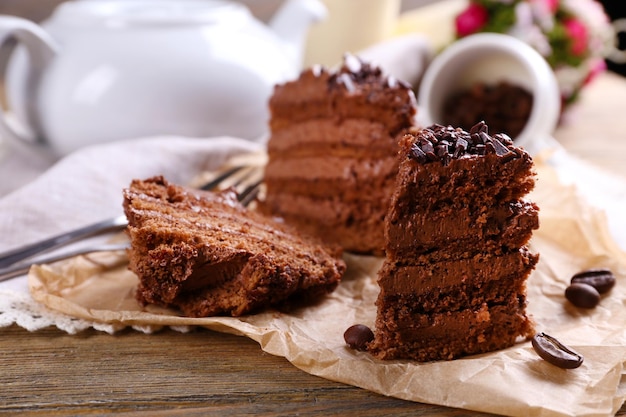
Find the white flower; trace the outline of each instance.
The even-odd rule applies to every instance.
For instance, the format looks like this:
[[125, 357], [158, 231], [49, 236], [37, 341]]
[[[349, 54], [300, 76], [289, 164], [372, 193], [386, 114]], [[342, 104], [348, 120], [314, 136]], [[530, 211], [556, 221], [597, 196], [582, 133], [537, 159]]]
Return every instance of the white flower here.
[[565, 66], [560, 66], [554, 70], [561, 92], [564, 97], [569, 97], [582, 85], [587, 76], [588, 70], [588, 66], [584, 63], [577, 67]]
[[530, 6], [531, 6], [531, 10], [535, 20], [544, 32], [550, 32], [554, 27], [554, 17], [547, 3], [543, 1], [531, 1]]
[[520, 29], [528, 28], [534, 25], [533, 16], [532, 10], [530, 4], [526, 2], [519, 2], [515, 7], [516, 22], [514, 26]]
[[537, 50], [542, 56], [547, 57], [552, 54], [552, 49], [547, 38], [539, 27], [534, 23], [534, 14], [530, 4], [526, 2], [520, 2], [515, 7], [516, 23], [509, 29], [508, 34], [517, 38], [525, 42]]
[[508, 34], [517, 38], [523, 41], [531, 46], [540, 53], [544, 57], [549, 57], [552, 53], [552, 48], [546, 35], [540, 30], [538, 26], [532, 26], [527, 28], [523, 28], [515, 26], [509, 30]]
[[592, 25], [601, 25], [609, 23], [608, 17], [605, 13], [603, 8], [600, 3], [592, 0], [561, 0], [563, 9], [569, 12]]

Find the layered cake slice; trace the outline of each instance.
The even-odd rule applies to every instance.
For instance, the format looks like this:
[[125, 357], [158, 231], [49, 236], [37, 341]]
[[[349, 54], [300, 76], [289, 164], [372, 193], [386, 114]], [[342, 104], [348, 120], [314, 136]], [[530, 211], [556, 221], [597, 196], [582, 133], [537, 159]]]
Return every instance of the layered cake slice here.
[[375, 338], [368, 349], [380, 359], [404, 358], [425, 361], [449, 359], [510, 347], [519, 339], [533, 336], [533, 325], [526, 313], [526, 280], [539, 259], [525, 246], [538, 226], [538, 208], [534, 203], [524, 200], [524, 196], [533, 188], [535, 179], [532, 158], [505, 135], [490, 136], [486, 125], [480, 122], [469, 131], [436, 125], [422, 130], [416, 135], [406, 135], [400, 142], [401, 159], [397, 181], [386, 221], [386, 259], [378, 275], [379, 290]]
[[129, 251], [129, 268], [140, 278], [136, 298], [143, 304], [151, 304], [178, 309], [186, 316], [199, 317], [222, 315], [239, 316], [269, 307], [277, 307], [312, 301], [334, 290], [338, 284], [345, 269], [340, 250], [332, 249], [320, 243], [317, 239], [307, 237], [258, 213], [248, 210], [239, 203], [233, 190], [216, 193], [194, 190], [168, 183], [162, 176], [144, 180], [134, 180], [124, 192], [124, 210], [129, 222], [128, 233], [131, 243]]
[[342, 66], [336, 71], [329, 71], [321, 67], [314, 67], [303, 72], [297, 80], [277, 86], [270, 101], [271, 118], [270, 123], [271, 136], [268, 143], [268, 162], [265, 173], [266, 196], [262, 209], [309, 233], [314, 234], [353, 252], [382, 254], [384, 245], [384, 220], [397, 170], [398, 140], [413, 126], [416, 112], [415, 97], [409, 85], [384, 75], [379, 68], [363, 62], [355, 56], [345, 55]]

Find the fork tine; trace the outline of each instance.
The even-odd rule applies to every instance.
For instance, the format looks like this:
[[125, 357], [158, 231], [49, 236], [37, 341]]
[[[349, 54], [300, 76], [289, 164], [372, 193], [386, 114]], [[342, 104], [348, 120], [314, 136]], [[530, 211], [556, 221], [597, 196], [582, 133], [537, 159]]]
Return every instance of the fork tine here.
[[234, 188], [237, 193], [238, 199], [244, 206], [248, 206], [258, 195], [263, 179], [263, 169], [259, 166], [250, 166], [248, 170], [229, 187]]
[[238, 172], [242, 170], [246, 166], [236, 166], [229, 169], [218, 175], [212, 180], [206, 183], [199, 188], [206, 191], [211, 190], [216, 188], [227, 179], [231, 177]]
[[243, 206], [248, 206], [251, 202], [255, 200], [260, 191], [260, 187], [263, 181], [261, 178], [247, 187], [238, 194], [238, 198], [240, 202]]
[[246, 166], [228, 178], [220, 182], [217, 187], [214, 187], [214, 190], [222, 190], [230, 188], [240, 189], [250, 183], [250, 179], [255, 176], [258, 171], [258, 168], [251, 166]]

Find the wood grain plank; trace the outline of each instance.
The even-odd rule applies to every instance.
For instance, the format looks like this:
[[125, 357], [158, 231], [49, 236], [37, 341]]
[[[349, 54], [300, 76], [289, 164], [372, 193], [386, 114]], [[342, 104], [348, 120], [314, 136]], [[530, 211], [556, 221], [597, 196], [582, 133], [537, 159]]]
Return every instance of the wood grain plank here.
[[110, 412], [134, 415], [197, 415], [216, 414], [230, 416], [252, 413], [256, 415], [308, 415], [331, 414], [369, 416], [387, 414], [401, 416], [438, 415], [470, 415], [467, 411], [410, 402], [382, 396], [355, 387], [318, 378], [297, 369], [285, 360], [262, 352], [257, 344], [247, 338], [201, 330], [185, 333], [165, 330], [155, 335], [147, 335], [128, 330], [112, 336], [91, 330], [72, 336], [55, 329], [47, 329], [33, 333], [14, 326], [0, 330], [0, 349], [2, 360], [0, 413], [60, 416]]

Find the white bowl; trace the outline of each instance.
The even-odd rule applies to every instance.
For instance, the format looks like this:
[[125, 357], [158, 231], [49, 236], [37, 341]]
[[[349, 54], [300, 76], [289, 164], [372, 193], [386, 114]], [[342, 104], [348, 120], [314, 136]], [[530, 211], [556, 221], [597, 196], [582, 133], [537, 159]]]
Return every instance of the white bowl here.
[[451, 95], [467, 89], [477, 83], [495, 84], [503, 80], [526, 89], [533, 95], [533, 105], [528, 121], [518, 136], [514, 138], [515, 145], [530, 149], [536, 149], [537, 142], [551, 135], [556, 127], [560, 116], [561, 99], [558, 84], [553, 71], [543, 57], [529, 45], [511, 36], [492, 33], [482, 33], [463, 38], [453, 43], [433, 59], [423, 76], [418, 93], [419, 121], [425, 126], [435, 123], [444, 123], [443, 112], [444, 103]]

